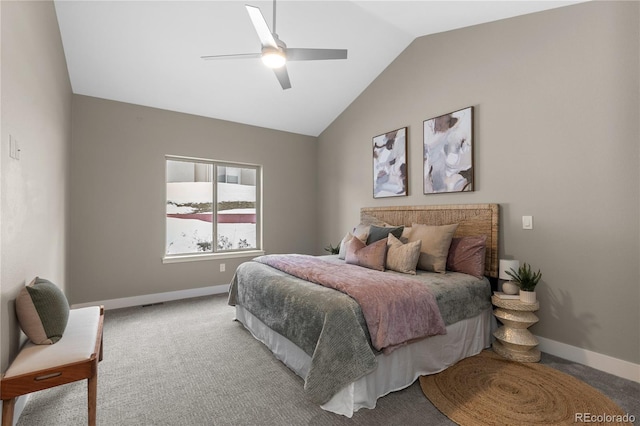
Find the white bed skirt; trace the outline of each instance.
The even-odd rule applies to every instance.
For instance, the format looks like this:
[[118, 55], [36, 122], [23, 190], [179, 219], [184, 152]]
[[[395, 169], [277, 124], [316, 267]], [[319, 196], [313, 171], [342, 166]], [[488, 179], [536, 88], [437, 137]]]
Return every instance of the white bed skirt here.
[[[465, 358], [479, 353], [491, 345], [491, 333], [496, 324], [491, 307], [476, 317], [458, 322], [447, 327], [447, 334], [434, 336], [399, 348], [388, 354], [377, 354], [377, 366], [375, 370], [343, 388], [320, 408], [349, 417], [360, 408], [375, 408], [377, 399], [387, 394], [410, 386], [419, 376], [437, 373]], [[252, 334], [255, 338], [265, 344], [274, 354], [279, 359], [300, 377], [305, 378], [310, 368], [311, 357], [286, 338], [270, 329], [264, 323], [240, 306], [236, 306], [236, 317]]]

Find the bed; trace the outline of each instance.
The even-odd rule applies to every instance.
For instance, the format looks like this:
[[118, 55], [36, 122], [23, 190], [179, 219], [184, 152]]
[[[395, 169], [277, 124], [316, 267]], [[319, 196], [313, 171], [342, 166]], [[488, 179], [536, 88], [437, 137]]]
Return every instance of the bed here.
[[[498, 238], [499, 206], [495, 204], [467, 204], [463, 205], [381, 207], [361, 208], [359, 228], [373, 233], [397, 227], [415, 231], [422, 225], [433, 228], [454, 227], [453, 241], [457, 243], [482, 237], [483, 241], [484, 270], [475, 276], [457, 271], [454, 264], [446, 273], [430, 272], [417, 269], [415, 275], [393, 271], [380, 272], [349, 264], [338, 256], [266, 255], [241, 264], [234, 275], [229, 292], [229, 304], [235, 306], [237, 319], [280, 360], [304, 380], [304, 389], [309, 398], [325, 410], [350, 417], [361, 408], [374, 408], [378, 398], [411, 385], [420, 375], [433, 374], [443, 370], [460, 360], [477, 354], [491, 344], [491, 331], [495, 324], [490, 303], [491, 287], [488, 277], [498, 278]], [[401, 317], [390, 316], [389, 325], [421, 318], [409, 327], [399, 327], [401, 337], [391, 332], [382, 320], [372, 321], [370, 308], [356, 301], [362, 296], [342, 293], [341, 283], [366, 270], [375, 282], [389, 281], [396, 285], [392, 291], [426, 287], [436, 305], [440, 320], [432, 313], [427, 314], [396, 302], [395, 314]], [[297, 275], [286, 268], [295, 263], [318, 266], [320, 272]], [[334, 284], [319, 285], [313, 281], [320, 275], [333, 277]], [[419, 335], [403, 335], [422, 327]], [[416, 300], [422, 301], [421, 296], [411, 296]]]

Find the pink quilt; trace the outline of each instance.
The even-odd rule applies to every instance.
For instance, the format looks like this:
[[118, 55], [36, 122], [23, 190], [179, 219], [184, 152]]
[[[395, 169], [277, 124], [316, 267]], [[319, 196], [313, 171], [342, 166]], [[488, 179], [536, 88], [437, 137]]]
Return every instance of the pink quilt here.
[[398, 346], [413, 340], [433, 335], [446, 334], [446, 328], [433, 294], [420, 282], [401, 275], [376, 271], [353, 265], [333, 264], [312, 256], [300, 255], [268, 255], [253, 259], [299, 278], [343, 292], [357, 301], [361, 308], [375, 349], [389, 351]]

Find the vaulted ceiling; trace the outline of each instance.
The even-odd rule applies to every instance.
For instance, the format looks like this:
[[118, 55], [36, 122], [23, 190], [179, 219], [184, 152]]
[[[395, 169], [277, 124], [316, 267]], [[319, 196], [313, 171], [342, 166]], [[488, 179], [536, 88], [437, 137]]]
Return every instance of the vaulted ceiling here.
[[200, 57], [206, 55], [260, 52], [260, 42], [245, 8], [245, 3], [259, 7], [268, 24], [272, 27], [273, 3], [269, 1], [74, 1], [56, 0], [55, 4], [72, 87], [74, 93], [315, 136], [319, 134], [417, 37], [577, 3], [578, 1], [277, 1], [276, 32], [288, 47], [348, 49], [348, 60], [289, 62], [287, 66], [292, 88], [283, 91], [273, 72], [258, 59], [240, 59], [205, 61]]

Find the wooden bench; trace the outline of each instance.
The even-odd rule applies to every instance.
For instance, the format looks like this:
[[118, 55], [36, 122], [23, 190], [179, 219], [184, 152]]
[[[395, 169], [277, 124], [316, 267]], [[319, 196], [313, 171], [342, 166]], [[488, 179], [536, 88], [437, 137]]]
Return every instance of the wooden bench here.
[[0, 383], [0, 392], [3, 403], [2, 414], [2, 426], [12, 426], [16, 398], [23, 395], [84, 379], [88, 379], [88, 425], [95, 426], [96, 420], [98, 363], [102, 358], [102, 337], [104, 317], [104, 308], [99, 306], [70, 310], [68, 323], [62, 338], [54, 345], [36, 345], [29, 341], [25, 344], [7, 370]]

